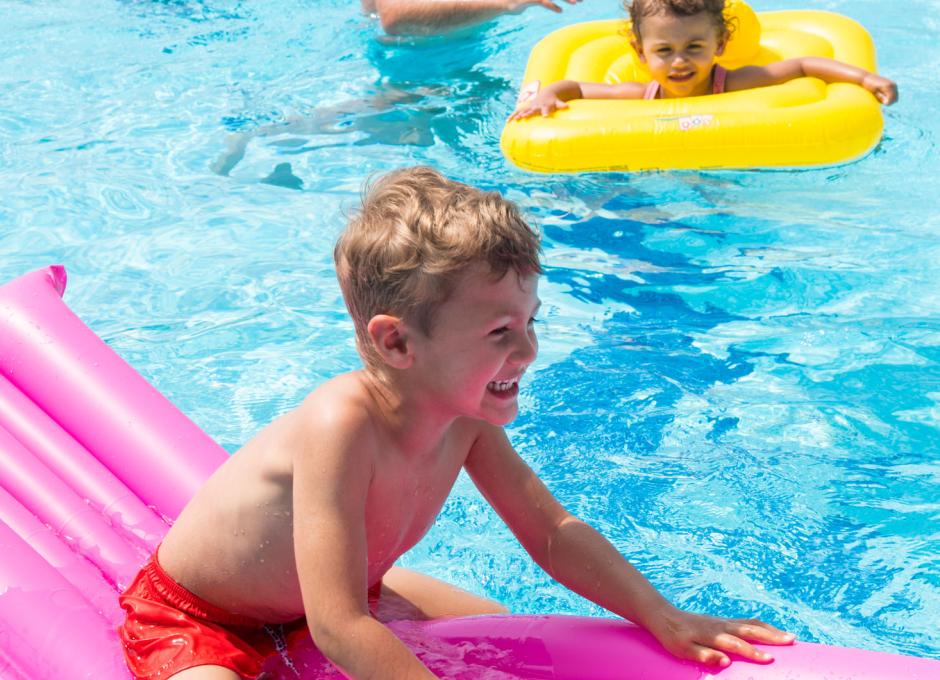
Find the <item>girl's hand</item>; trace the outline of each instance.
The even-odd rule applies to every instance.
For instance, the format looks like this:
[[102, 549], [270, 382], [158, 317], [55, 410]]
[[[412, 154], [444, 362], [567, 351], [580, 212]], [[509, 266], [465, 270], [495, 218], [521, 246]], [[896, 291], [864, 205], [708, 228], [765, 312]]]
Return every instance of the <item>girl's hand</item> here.
[[877, 100], [884, 105], [890, 105], [894, 103], [898, 100], [898, 92], [896, 83], [888, 79], [873, 73], [869, 73], [864, 78], [862, 82], [862, 86], [869, 91], [873, 93]]
[[676, 656], [712, 666], [725, 667], [732, 662], [727, 654], [734, 654], [759, 663], [768, 663], [774, 659], [771, 655], [752, 646], [750, 642], [777, 645], [793, 644], [795, 636], [755, 619], [724, 619], [701, 615], [670, 608], [665, 614], [650, 624], [649, 629], [665, 648]]
[[557, 96], [557, 95], [550, 87], [540, 91], [534, 96], [520, 103], [509, 119], [510, 121], [523, 119], [539, 113], [544, 117], [549, 115], [556, 110], [568, 108], [568, 104]]

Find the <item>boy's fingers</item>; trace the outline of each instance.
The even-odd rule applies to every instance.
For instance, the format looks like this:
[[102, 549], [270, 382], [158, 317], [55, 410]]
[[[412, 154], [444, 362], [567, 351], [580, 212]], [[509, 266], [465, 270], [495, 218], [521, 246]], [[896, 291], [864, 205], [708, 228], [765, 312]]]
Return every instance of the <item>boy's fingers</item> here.
[[714, 639], [713, 646], [725, 652], [734, 654], [757, 662], [768, 663], [773, 660], [773, 656], [762, 650], [757, 649], [752, 645], [744, 640], [734, 635], [726, 633], [722, 633]]
[[723, 667], [730, 665], [730, 660], [728, 656], [721, 652], [715, 649], [693, 643], [692, 648], [687, 658], [705, 665]]
[[757, 642], [780, 645], [792, 644], [795, 639], [793, 634], [781, 630], [771, 625], [758, 620], [750, 619], [751, 620], [735, 621], [735, 626], [729, 631], [733, 634], [743, 639]]

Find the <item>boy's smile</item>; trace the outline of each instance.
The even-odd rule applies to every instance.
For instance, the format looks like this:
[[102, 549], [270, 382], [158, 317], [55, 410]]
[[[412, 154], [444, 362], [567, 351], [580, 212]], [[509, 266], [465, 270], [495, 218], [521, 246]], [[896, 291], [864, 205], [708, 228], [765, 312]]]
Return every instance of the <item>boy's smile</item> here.
[[514, 398], [518, 393], [518, 383], [522, 376], [521, 372], [518, 376], [507, 380], [499, 380], [488, 383], [487, 388], [492, 394], [498, 398], [503, 399]]
[[642, 60], [647, 64], [652, 76], [660, 84], [663, 98], [698, 96], [711, 93], [711, 70], [716, 56], [722, 54], [724, 43], [712, 19], [704, 12], [688, 16], [677, 16], [664, 13], [644, 17], [642, 24], [642, 40], [633, 44]]
[[460, 278], [451, 297], [437, 309], [429, 336], [412, 338], [417, 374], [426, 397], [433, 397], [434, 408], [448, 410], [451, 415], [477, 418], [502, 426], [516, 417], [519, 382], [538, 351], [533, 317], [539, 307], [537, 274], [521, 276], [511, 269], [499, 280], [495, 280], [485, 264], [472, 265]]

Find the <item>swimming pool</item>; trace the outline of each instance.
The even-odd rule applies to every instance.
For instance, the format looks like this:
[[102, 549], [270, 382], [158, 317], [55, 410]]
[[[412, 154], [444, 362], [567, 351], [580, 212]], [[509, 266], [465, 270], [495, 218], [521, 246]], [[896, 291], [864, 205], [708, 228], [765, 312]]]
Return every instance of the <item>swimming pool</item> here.
[[[869, 157], [849, 165], [813, 171], [561, 176], [529, 176], [506, 165], [495, 144], [531, 44], [562, 22], [611, 16], [614, 4], [587, 3], [558, 16], [532, 10], [467, 36], [410, 43], [379, 39], [373, 21], [350, 10], [349, 0], [268, 3], [68, 1], [5, 3], [0, 10], [6, 38], [0, 45], [0, 281], [54, 261], [67, 263], [72, 281], [68, 303], [104, 338], [230, 451], [323, 379], [358, 363], [331, 265], [332, 244], [365, 176], [404, 164], [429, 162], [455, 178], [502, 190], [528, 210], [545, 232], [547, 272], [542, 285], [541, 356], [524, 389], [522, 414], [511, 430], [512, 439], [566, 505], [603, 530], [673, 601], [711, 613], [758, 615], [811, 640], [940, 658], [940, 461], [940, 234], [936, 107], [940, 102], [937, 2], [912, 2], [902, 16], [883, 16], [889, 4], [860, 0], [809, 3], [848, 14], [869, 27], [879, 48], [881, 70], [901, 84], [901, 103], [886, 111], [886, 139]], [[506, 602], [514, 611], [598, 613], [535, 568], [466, 481], [461, 480], [438, 525], [404, 562]], [[779, 0], [761, 0], [757, 9], [793, 7]]]

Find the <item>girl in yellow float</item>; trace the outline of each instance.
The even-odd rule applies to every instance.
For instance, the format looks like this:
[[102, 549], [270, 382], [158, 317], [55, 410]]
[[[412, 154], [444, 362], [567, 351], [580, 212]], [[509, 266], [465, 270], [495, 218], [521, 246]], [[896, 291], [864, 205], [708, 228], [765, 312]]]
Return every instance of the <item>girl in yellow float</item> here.
[[557, 109], [567, 108], [566, 102], [575, 99], [645, 99], [690, 97], [769, 86], [806, 76], [818, 78], [826, 82], [845, 82], [858, 84], [868, 90], [885, 106], [898, 100], [897, 86], [893, 81], [860, 68], [824, 57], [802, 57], [775, 62], [764, 66], [748, 66], [729, 71], [714, 62], [723, 52], [732, 29], [724, 15], [725, 0], [634, 0], [626, 6], [632, 22], [632, 44], [640, 59], [648, 67], [653, 79], [651, 83], [625, 82], [613, 84], [564, 80], [553, 83], [538, 92], [524, 92], [510, 120], [522, 119], [539, 113], [546, 117]]

